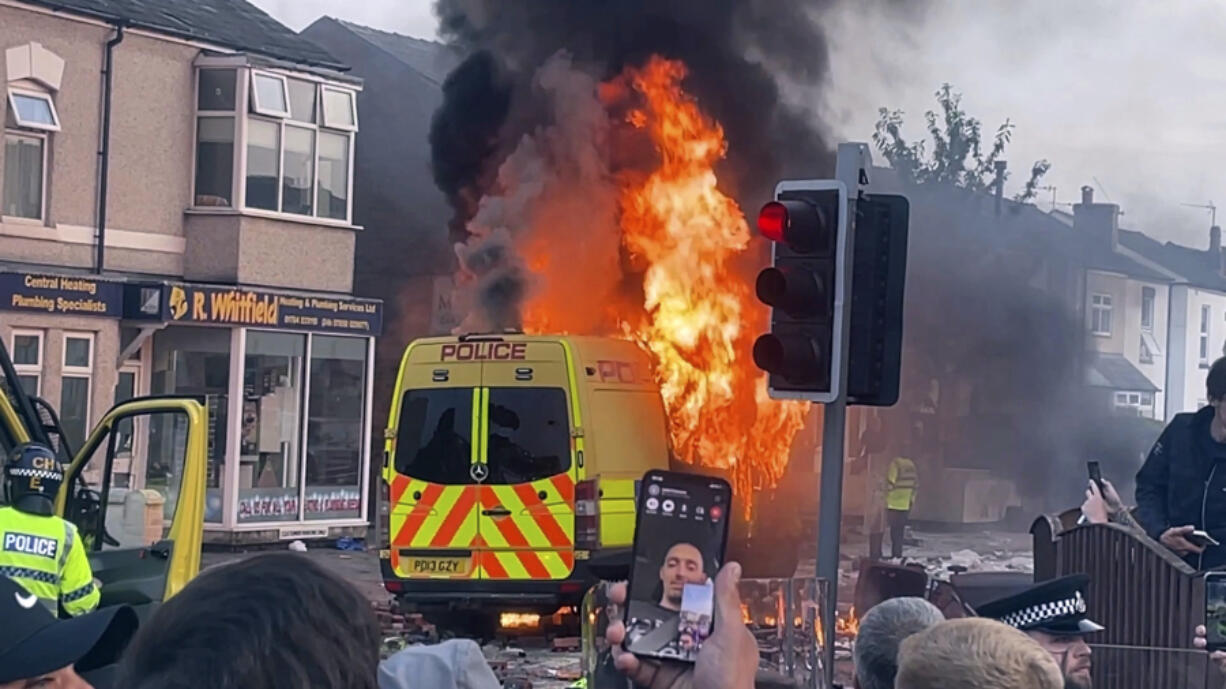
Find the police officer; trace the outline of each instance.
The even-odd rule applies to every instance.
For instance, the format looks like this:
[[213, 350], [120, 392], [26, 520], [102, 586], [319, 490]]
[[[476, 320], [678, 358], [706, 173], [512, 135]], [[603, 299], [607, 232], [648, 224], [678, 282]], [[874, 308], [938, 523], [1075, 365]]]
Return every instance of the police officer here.
[[979, 616], [996, 619], [1028, 634], [1055, 657], [1064, 676], [1066, 689], [1093, 689], [1091, 651], [1085, 640], [1087, 635], [1102, 631], [1103, 627], [1088, 617], [1086, 592], [1090, 579], [1088, 575], [1079, 574], [1058, 578], [1023, 588], [1001, 598], [978, 606], [975, 611]]
[[54, 503], [64, 478], [63, 468], [51, 449], [42, 444], [28, 443], [14, 448], [4, 468], [5, 489], [8, 506], [0, 507], [0, 575], [15, 580], [54, 613], [58, 606], [68, 615], [77, 616], [97, 608], [100, 597], [83, 544], [73, 524], [55, 515]]

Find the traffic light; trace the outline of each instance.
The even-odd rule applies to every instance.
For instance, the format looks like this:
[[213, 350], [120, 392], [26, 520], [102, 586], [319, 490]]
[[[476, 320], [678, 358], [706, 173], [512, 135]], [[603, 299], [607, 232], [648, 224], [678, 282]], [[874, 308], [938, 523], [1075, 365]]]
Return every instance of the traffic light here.
[[844, 184], [834, 180], [783, 181], [777, 186], [774, 200], [763, 207], [758, 217], [758, 229], [762, 235], [773, 241], [772, 264], [758, 275], [755, 286], [758, 298], [772, 308], [770, 331], [754, 341], [753, 358], [758, 367], [769, 373], [769, 389], [772, 397], [829, 402], [839, 398], [838, 372], [842, 323], [844, 259], [847, 253], [847, 193]]
[[905, 279], [909, 220], [909, 202], [905, 197], [896, 195], [862, 194], [855, 204], [854, 240], [847, 385], [849, 404], [869, 406], [891, 406], [898, 401], [901, 360]]

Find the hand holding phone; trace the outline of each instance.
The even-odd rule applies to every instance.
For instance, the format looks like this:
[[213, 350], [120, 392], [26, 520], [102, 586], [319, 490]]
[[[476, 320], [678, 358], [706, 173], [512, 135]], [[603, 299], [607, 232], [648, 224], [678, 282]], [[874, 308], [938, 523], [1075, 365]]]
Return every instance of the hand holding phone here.
[[1203, 548], [1209, 546], [1220, 546], [1221, 544], [1205, 531], [1201, 530], [1194, 530], [1186, 535], [1185, 538], [1194, 544]]
[[643, 477], [639, 496], [634, 545], [634, 558], [624, 615], [627, 650], [639, 656], [693, 662], [712, 629], [714, 612], [713, 579], [724, 560], [729, 526], [728, 514], [731, 507], [731, 487], [726, 481], [712, 477], [651, 470]]
[[1206, 648], [1210, 651], [1226, 649], [1226, 572], [1210, 572], [1205, 574], [1205, 638]]
[[1090, 461], [1086, 463], [1089, 477], [1098, 487], [1100, 493], [1105, 495], [1103, 487], [1102, 477], [1099, 462], [1097, 461]]

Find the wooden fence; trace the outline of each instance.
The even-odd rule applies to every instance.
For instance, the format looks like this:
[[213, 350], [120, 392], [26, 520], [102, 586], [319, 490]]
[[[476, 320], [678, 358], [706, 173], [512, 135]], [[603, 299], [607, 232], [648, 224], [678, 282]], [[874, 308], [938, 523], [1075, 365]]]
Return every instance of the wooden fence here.
[[1209, 660], [1207, 653], [1193, 649], [1194, 628], [1204, 620], [1204, 578], [1165, 547], [1136, 532], [1114, 524], [1076, 525], [1071, 514], [1039, 517], [1030, 530], [1034, 538], [1035, 578], [1039, 581], [1075, 573], [1089, 574], [1088, 606], [1090, 618], [1107, 627], [1104, 631], [1089, 637], [1094, 654], [1094, 689], [1223, 689], [1226, 679]]

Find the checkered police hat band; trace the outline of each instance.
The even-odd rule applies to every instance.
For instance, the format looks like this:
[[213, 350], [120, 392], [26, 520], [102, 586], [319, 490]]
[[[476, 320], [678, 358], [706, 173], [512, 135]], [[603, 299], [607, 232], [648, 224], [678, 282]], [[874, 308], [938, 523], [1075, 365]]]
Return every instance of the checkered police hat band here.
[[12, 476], [30, 478], [38, 478], [46, 480], [59, 481], [63, 481], [63, 476], [62, 472], [42, 469], [37, 469], [26, 467], [14, 467], [9, 470], [9, 475]]
[[1082, 594], [1078, 591], [1073, 597], [1055, 601], [1049, 601], [1002, 616], [999, 621], [1016, 628], [1023, 629], [1075, 615], [1084, 615], [1088, 609]]

